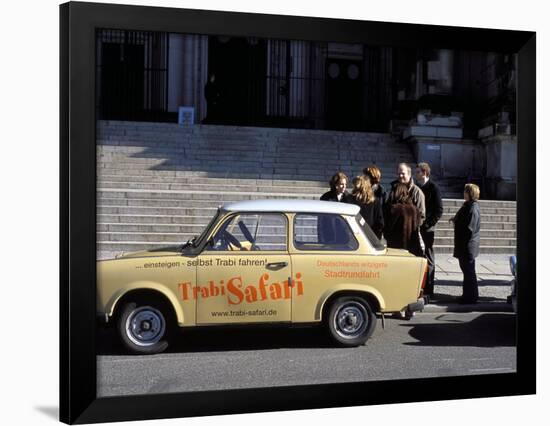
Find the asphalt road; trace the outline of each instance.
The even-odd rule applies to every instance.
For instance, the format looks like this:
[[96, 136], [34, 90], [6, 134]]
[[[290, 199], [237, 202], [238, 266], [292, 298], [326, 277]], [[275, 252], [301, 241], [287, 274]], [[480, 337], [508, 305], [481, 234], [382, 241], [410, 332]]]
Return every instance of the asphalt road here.
[[180, 336], [181, 341], [171, 346], [166, 353], [150, 356], [125, 356], [112, 330], [102, 331], [99, 336], [98, 375], [98, 397], [242, 388], [430, 377], [513, 372], [516, 367], [515, 326], [517, 317], [511, 312], [484, 312], [444, 313], [419, 313], [411, 321], [388, 319], [384, 330], [378, 320], [376, 331], [364, 347], [353, 348], [333, 348], [323, 329], [213, 329], [191, 330]]

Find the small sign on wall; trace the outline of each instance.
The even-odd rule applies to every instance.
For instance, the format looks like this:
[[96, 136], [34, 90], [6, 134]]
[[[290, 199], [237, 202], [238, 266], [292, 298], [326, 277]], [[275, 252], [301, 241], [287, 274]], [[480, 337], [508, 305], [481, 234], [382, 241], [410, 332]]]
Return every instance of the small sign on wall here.
[[194, 107], [180, 106], [178, 110], [178, 124], [181, 126], [192, 126], [194, 123], [194, 113], [195, 109]]

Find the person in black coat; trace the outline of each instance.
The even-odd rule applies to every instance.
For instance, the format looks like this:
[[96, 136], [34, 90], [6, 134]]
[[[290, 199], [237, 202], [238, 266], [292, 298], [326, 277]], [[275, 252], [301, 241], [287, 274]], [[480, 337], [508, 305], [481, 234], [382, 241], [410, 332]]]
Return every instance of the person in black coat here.
[[456, 214], [450, 221], [454, 224], [454, 247], [453, 256], [458, 258], [459, 264], [464, 276], [463, 283], [463, 294], [459, 301], [462, 303], [476, 303], [478, 298], [478, 289], [477, 278], [475, 270], [475, 258], [479, 255], [480, 239], [480, 210], [478, 201], [480, 193], [478, 185], [473, 184], [466, 184], [464, 190], [464, 196], [465, 202]]
[[352, 180], [353, 186], [351, 197], [351, 201], [360, 207], [360, 213], [370, 227], [378, 238], [381, 239], [384, 226], [384, 222], [382, 204], [380, 199], [376, 198], [372, 189], [369, 179], [364, 176], [358, 176]]
[[435, 256], [433, 247], [435, 238], [435, 226], [442, 216], [443, 212], [443, 207], [442, 200], [439, 188], [430, 178], [430, 166], [426, 163], [418, 163], [416, 170], [416, 175], [417, 183], [424, 194], [425, 199], [426, 219], [419, 229], [425, 246], [425, 253], [428, 263], [428, 278], [424, 290], [424, 296], [433, 297], [435, 276]]
[[330, 190], [322, 195], [319, 200], [323, 201], [348, 202], [351, 202], [350, 194], [346, 191], [348, 179], [346, 175], [342, 172], [336, 172], [332, 177], [329, 182]]
[[207, 116], [204, 122], [207, 123], [217, 123], [220, 118], [221, 108], [221, 93], [219, 85], [216, 80], [216, 77], [214, 73], [211, 73], [209, 77], [208, 81], [204, 89], [204, 94], [207, 104]]

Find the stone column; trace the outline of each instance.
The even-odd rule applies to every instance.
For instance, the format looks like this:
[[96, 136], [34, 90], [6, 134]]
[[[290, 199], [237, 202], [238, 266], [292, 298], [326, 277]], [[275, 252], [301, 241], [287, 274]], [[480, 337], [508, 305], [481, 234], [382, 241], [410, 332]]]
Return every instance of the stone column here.
[[486, 184], [487, 196], [493, 199], [506, 200], [516, 200], [517, 172], [517, 139], [515, 135], [492, 135], [482, 140], [485, 146], [487, 163]]
[[168, 89], [168, 112], [177, 112], [180, 105], [183, 105], [183, 81], [182, 77], [184, 73], [184, 35], [180, 34], [169, 34], [169, 46]]
[[447, 49], [439, 50], [439, 59], [441, 70], [440, 78], [439, 91], [445, 93], [452, 93], [453, 85], [453, 76], [454, 58], [454, 54], [452, 50]]
[[204, 87], [207, 80], [208, 64], [207, 60], [208, 56], [208, 36], [177, 34], [170, 34], [169, 57], [168, 84], [169, 91], [168, 96], [168, 111], [177, 113], [179, 106], [190, 106], [195, 108], [195, 123], [199, 123], [206, 116], [206, 101], [204, 98]]

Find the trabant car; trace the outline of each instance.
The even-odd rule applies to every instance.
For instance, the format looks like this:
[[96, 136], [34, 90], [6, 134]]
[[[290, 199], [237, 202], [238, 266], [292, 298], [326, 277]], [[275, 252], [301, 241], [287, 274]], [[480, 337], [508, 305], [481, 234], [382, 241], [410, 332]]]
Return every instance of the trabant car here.
[[97, 313], [104, 321], [115, 325], [121, 340], [130, 352], [146, 354], [163, 352], [178, 328], [218, 325], [254, 324], [323, 325], [336, 344], [347, 346], [364, 345], [376, 326], [376, 314], [397, 313], [404, 315], [423, 309], [422, 291], [427, 275], [427, 261], [404, 250], [386, 248], [365, 222], [356, 205], [323, 201], [293, 200], [254, 200], [238, 202], [222, 206], [201, 234], [182, 245], [126, 254], [97, 263]]

